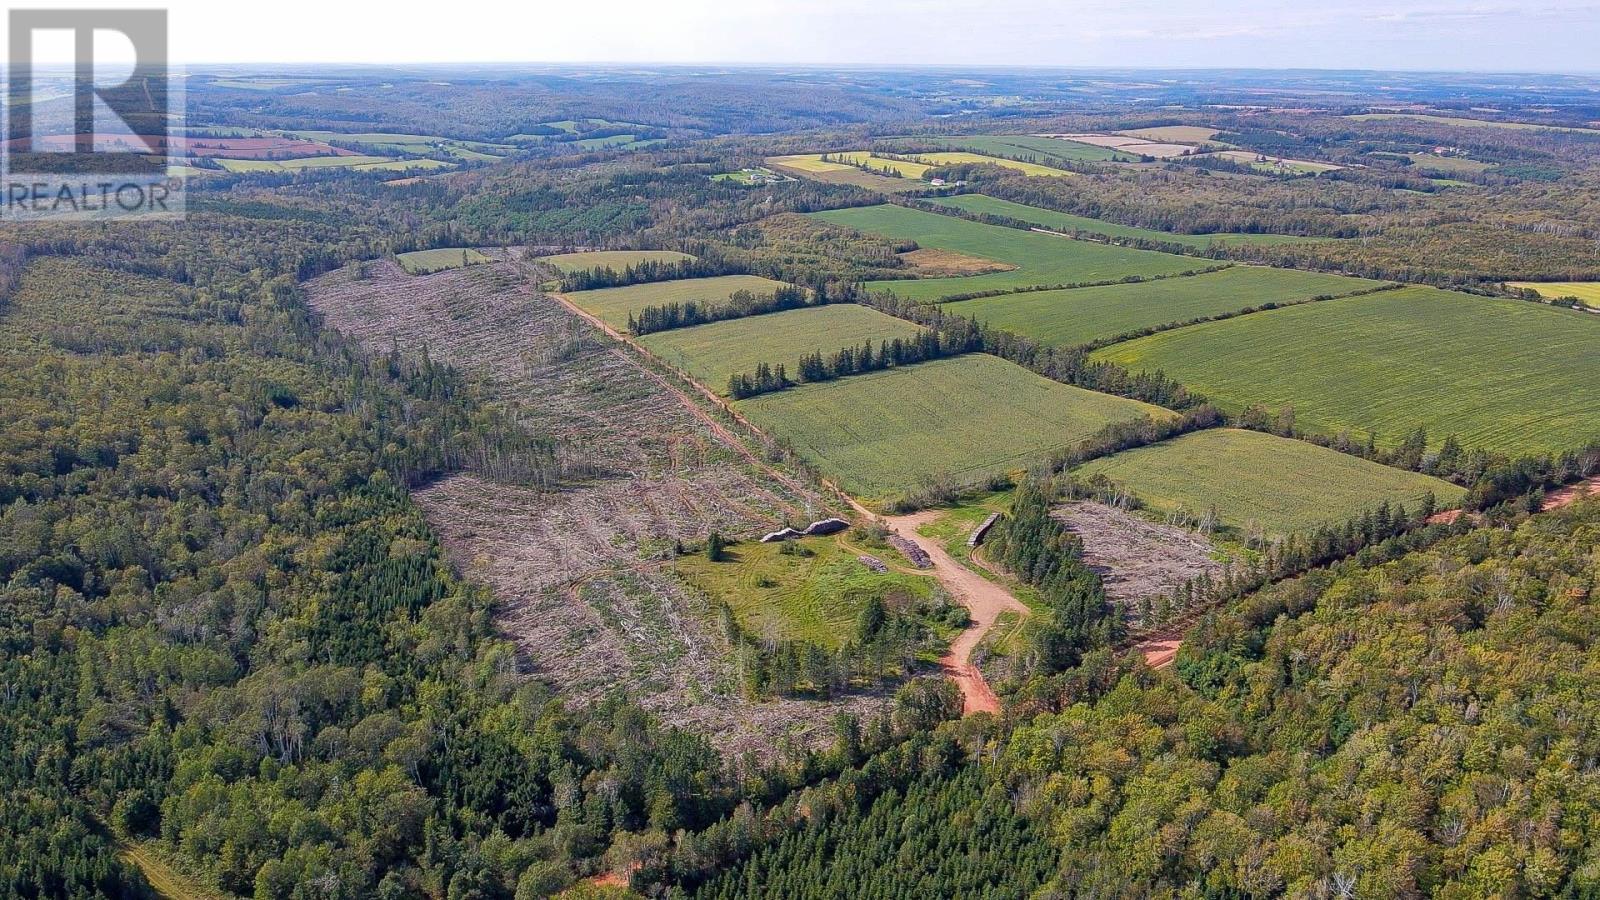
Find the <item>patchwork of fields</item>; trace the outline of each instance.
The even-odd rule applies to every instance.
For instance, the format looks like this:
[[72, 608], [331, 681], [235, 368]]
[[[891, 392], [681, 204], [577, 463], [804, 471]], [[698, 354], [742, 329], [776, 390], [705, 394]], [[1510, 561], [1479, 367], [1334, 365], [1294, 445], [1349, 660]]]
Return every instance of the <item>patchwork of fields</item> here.
[[994, 474], [1027, 468], [1054, 450], [1070, 446], [1112, 422], [1175, 415], [1159, 407], [1063, 385], [990, 355], [973, 354], [798, 387], [736, 402], [734, 407], [758, 426], [784, 440], [846, 490], [863, 497], [880, 498], [913, 489], [927, 479], [942, 475], [971, 483]]
[[1180, 234], [1113, 223], [1102, 220], [1060, 212], [977, 194], [961, 194], [952, 196], [927, 198], [925, 202], [971, 213], [992, 215], [1026, 222], [1038, 227], [1071, 233], [1082, 232], [1116, 238], [1155, 241], [1181, 245], [1202, 250], [1215, 245], [1225, 246], [1246, 245], [1267, 246], [1333, 239], [1287, 235], [1226, 233], [1206, 234]]
[[985, 224], [936, 213], [887, 205], [836, 210], [810, 214], [817, 219], [867, 232], [916, 241], [921, 246], [948, 250], [1016, 265], [1012, 271], [965, 277], [867, 282], [868, 290], [889, 291], [908, 299], [930, 301], [977, 292], [1018, 290], [1029, 287], [1112, 281], [1131, 276], [1172, 275], [1205, 267], [1208, 263], [1176, 255], [1119, 247]]
[[918, 326], [857, 304], [837, 304], [792, 310], [652, 333], [639, 338], [641, 343], [662, 359], [682, 369], [709, 388], [722, 392], [732, 375], [753, 374], [759, 364], [784, 365], [792, 378], [796, 374], [799, 357], [819, 350], [826, 356], [847, 346], [859, 346], [869, 339], [875, 348], [883, 341], [914, 338], [921, 330]]
[[619, 330], [627, 330], [629, 317], [646, 307], [693, 301], [715, 305], [724, 302], [736, 292], [746, 291], [756, 295], [771, 295], [784, 285], [780, 282], [754, 275], [729, 275], [715, 277], [655, 282], [569, 293], [565, 295], [570, 301]]
[[1327, 432], [1349, 429], [1359, 436], [1374, 431], [1381, 446], [1398, 444], [1413, 428], [1425, 427], [1433, 445], [1455, 433], [1464, 445], [1514, 453], [1565, 450], [1600, 436], [1600, 380], [1595, 348], [1600, 346], [1600, 316], [1522, 301], [1498, 300], [1419, 286], [1358, 297], [1292, 307], [1164, 332], [1102, 349], [1094, 357], [1138, 370], [1160, 370], [1234, 411], [1251, 404], [1294, 407], [1299, 425]]
[[1302, 441], [1237, 429], [1208, 429], [1092, 461], [1076, 468], [1072, 474], [1083, 479], [1099, 474], [1129, 488], [1153, 510], [1165, 514], [1181, 511], [1196, 519], [1214, 505], [1222, 525], [1246, 533], [1252, 524], [1268, 537], [1300, 532], [1325, 524], [1338, 524], [1386, 502], [1416, 511], [1425, 494], [1432, 493], [1441, 509], [1458, 503], [1466, 491], [1438, 478], [1397, 469]]
[[1193, 276], [1162, 279], [1137, 283], [999, 295], [946, 304], [948, 311], [1057, 346], [1070, 346], [1111, 338], [1148, 328], [1234, 312], [1268, 303], [1284, 304], [1326, 295], [1343, 295], [1380, 286], [1382, 282], [1318, 273], [1254, 266], [1233, 266], [1222, 270]]

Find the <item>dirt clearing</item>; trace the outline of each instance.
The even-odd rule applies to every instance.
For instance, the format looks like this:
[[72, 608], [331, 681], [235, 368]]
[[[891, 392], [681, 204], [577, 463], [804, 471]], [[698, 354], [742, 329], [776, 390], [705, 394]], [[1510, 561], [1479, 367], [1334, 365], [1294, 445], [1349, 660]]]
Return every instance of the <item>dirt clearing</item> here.
[[1101, 576], [1108, 598], [1125, 604], [1169, 592], [1187, 580], [1205, 573], [1220, 575], [1223, 566], [1213, 558], [1214, 549], [1210, 543], [1189, 530], [1152, 522], [1129, 512], [1091, 501], [1083, 501], [1057, 507], [1052, 514], [1081, 539], [1084, 545], [1084, 560]]
[[953, 277], [984, 274], [1015, 270], [1016, 266], [1011, 264], [958, 252], [933, 248], [922, 248], [898, 254], [899, 258], [920, 277]]

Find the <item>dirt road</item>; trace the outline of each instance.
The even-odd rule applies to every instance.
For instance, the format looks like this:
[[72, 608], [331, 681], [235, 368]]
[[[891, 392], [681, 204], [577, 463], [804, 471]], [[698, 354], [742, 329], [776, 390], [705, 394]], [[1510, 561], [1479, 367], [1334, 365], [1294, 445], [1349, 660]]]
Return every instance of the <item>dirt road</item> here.
[[858, 505], [858, 510], [920, 546], [930, 557], [933, 573], [950, 593], [968, 609], [972, 622], [951, 644], [940, 664], [963, 692], [963, 714], [978, 712], [999, 713], [999, 700], [971, 659], [973, 652], [996, 623], [1001, 613], [1013, 612], [1026, 617], [1029, 609], [1002, 587], [977, 574], [952, 558], [938, 542], [917, 534], [917, 528], [944, 515], [940, 510], [926, 510], [906, 515], [889, 517], [876, 516]]

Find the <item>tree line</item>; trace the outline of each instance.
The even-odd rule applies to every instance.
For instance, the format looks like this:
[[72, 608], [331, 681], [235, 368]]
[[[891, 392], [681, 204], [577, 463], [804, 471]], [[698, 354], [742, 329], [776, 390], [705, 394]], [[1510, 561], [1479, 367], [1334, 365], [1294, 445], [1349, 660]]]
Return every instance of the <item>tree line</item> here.
[[766, 314], [838, 302], [849, 302], [850, 291], [838, 297], [829, 294], [823, 285], [810, 292], [804, 288], [793, 285], [781, 285], [771, 294], [759, 294], [746, 290], [736, 291], [723, 301], [693, 300], [648, 306], [628, 315], [628, 330], [638, 336], [732, 319]]

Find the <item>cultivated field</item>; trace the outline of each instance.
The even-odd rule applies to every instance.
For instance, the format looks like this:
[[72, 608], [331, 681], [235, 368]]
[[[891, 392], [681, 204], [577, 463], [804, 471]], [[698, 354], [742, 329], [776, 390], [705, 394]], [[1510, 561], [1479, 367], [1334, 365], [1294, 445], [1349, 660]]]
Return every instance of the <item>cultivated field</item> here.
[[1405, 157], [1413, 161], [1413, 169], [1435, 171], [1456, 175], [1475, 175], [1494, 167], [1493, 163], [1484, 162], [1460, 156], [1450, 156], [1431, 153], [1411, 153]]
[[1359, 121], [1374, 121], [1411, 120], [1425, 123], [1451, 125], [1462, 127], [1480, 127], [1517, 130], [1534, 130], [1600, 134], [1600, 129], [1559, 126], [1520, 122], [1494, 121], [1467, 118], [1408, 113], [1369, 113], [1345, 117]]
[[1158, 407], [1067, 386], [1041, 377], [993, 356], [973, 354], [786, 390], [736, 402], [736, 408], [759, 426], [790, 444], [846, 490], [863, 497], [882, 498], [914, 488], [928, 478], [943, 475], [972, 483], [992, 474], [1023, 469], [1057, 449], [1076, 443], [1112, 421], [1173, 415]]
[[1269, 537], [1302, 531], [1324, 524], [1337, 524], [1387, 501], [1414, 510], [1430, 490], [1441, 507], [1455, 505], [1464, 495], [1464, 490], [1443, 480], [1378, 464], [1303, 441], [1238, 429], [1209, 429], [1088, 462], [1071, 473], [1083, 479], [1099, 474], [1129, 488], [1155, 512], [1199, 518], [1214, 504], [1221, 523], [1243, 535], [1255, 528]]
[[1541, 297], [1552, 299], [1572, 297], [1577, 299], [1585, 305], [1592, 308], [1600, 308], [1600, 282], [1512, 282], [1507, 285], [1515, 288], [1535, 290]]
[[847, 346], [859, 346], [868, 339], [876, 347], [883, 341], [914, 337], [922, 329], [910, 323], [856, 304], [836, 304], [728, 320], [692, 327], [657, 332], [640, 337], [639, 341], [662, 359], [691, 374], [699, 382], [717, 392], [725, 391], [730, 375], [753, 374], [758, 364], [783, 365], [794, 378], [800, 356], [821, 350], [825, 357]]
[[860, 611], [874, 597], [890, 609], [901, 608], [930, 596], [938, 584], [930, 577], [894, 572], [875, 573], [858, 559], [858, 553], [832, 537], [804, 539], [796, 545], [814, 554], [809, 556], [783, 552], [784, 544], [743, 543], [728, 549], [725, 562], [712, 563], [702, 554], [680, 557], [674, 566], [686, 582], [732, 608], [743, 627], [761, 639], [806, 641], [831, 650], [839, 648], [853, 634]]
[[975, 292], [1013, 290], [1034, 286], [1090, 283], [1116, 280], [1132, 275], [1168, 275], [1201, 268], [1209, 263], [1175, 255], [1125, 248], [973, 222], [965, 219], [896, 206], [882, 205], [810, 214], [823, 221], [891, 237], [915, 240], [921, 246], [942, 249], [1012, 264], [1016, 270], [969, 277], [867, 282], [869, 290], [886, 290], [907, 298], [928, 301]]
[[557, 254], [539, 257], [539, 261], [552, 266], [561, 272], [568, 273], [608, 268], [621, 272], [629, 266], [645, 262], [678, 262], [693, 259], [689, 254], [668, 250], [609, 250]]
[[966, 151], [941, 151], [937, 152], [918, 154], [917, 158], [939, 166], [946, 166], [968, 164], [988, 164], [1014, 170], [1031, 177], [1064, 177], [1071, 176], [1075, 173], [1032, 162], [1025, 162]]
[[1254, 266], [1234, 266], [1217, 272], [1138, 283], [1000, 295], [947, 304], [947, 311], [1058, 346], [1071, 346], [1115, 337], [1148, 328], [1229, 313], [1267, 303], [1284, 304], [1323, 295], [1342, 295], [1379, 286], [1381, 282], [1311, 272]]
[[876, 156], [866, 151], [854, 151], [854, 152], [831, 154], [841, 162], [858, 167], [863, 166], [875, 172], [884, 174], [893, 173], [905, 178], [919, 179], [933, 166], [923, 162], [919, 162], [891, 159]]
[[953, 149], [994, 156], [1023, 158], [1044, 164], [1071, 162], [1137, 161], [1137, 157], [1094, 145], [1035, 135], [976, 135], [972, 136], [944, 136], [915, 139], [920, 143], [933, 141]]
[[1209, 234], [1180, 234], [1113, 223], [1102, 220], [1060, 212], [977, 194], [962, 194], [953, 196], [926, 198], [925, 202], [973, 213], [993, 215], [1030, 223], [1041, 228], [1069, 233], [1084, 232], [1116, 238], [1156, 241], [1202, 249], [1215, 245], [1227, 246], [1240, 245], [1270, 246], [1333, 239], [1287, 235], [1227, 233]]
[[1418, 287], [1340, 300], [1303, 305], [1170, 331], [1105, 348], [1094, 356], [1138, 370], [1161, 370], [1233, 411], [1255, 402], [1272, 408], [1293, 405], [1299, 425], [1331, 433], [1350, 428], [1359, 438], [1375, 431], [1380, 445], [1395, 445], [1419, 425], [1426, 428], [1432, 445], [1455, 433], [1465, 445], [1516, 453], [1567, 450], [1600, 434], [1600, 316], [1523, 301], [1494, 299]]
[[766, 166], [782, 174], [832, 184], [849, 185], [887, 193], [911, 192], [927, 189], [930, 185], [916, 178], [893, 177], [863, 171], [855, 166], [833, 162], [823, 162], [819, 153], [766, 158]]
[[745, 291], [758, 295], [772, 295], [783, 283], [752, 275], [731, 275], [655, 282], [568, 293], [565, 297], [618, 330], [627, 330], [629, 316], [646, 307], [693, 301], [715, 304], [725, 302], [734, 292]]
[[1051, 134], [1046, 136], [1120, 151], [1124, 153], [1150, 157], [1156, 159], [1166, 159], [1185, 155], [1193, 152], [1197, 149], [1189, 144], [1166, 141], [1157, 141], [1117, 134], [1087, 133]]
[[1118, 134], [1147, 141], [1189, 144], [1200, 144], [1210, 141], [1218, 133], [1218, 129], [1201, 126], [1177, 125], [1126, 130], [1118, 132]]
[[237, 173], [294, 171], [315, 168], [364, 167], [397, 162], [386, 157], [365, 155], [330, 155], [278, 160], [217, 158], [217, 163], [228, 171]]
[[1339, 170], [1342, 166], [1312, 161], [1291, 159], [1259, 154], [1253, 151], [1235, 150], [1226, 150], [1205, 155], [1225, 159], [1248, 166], [1258, 171], [1273, 174], [1319, 174], [1323, 172]]
[[491, 258], [478, 250], [471, 248], [442, 248], [408, 252], [395, 255], [397, 260], [405, 271], [411, 274], [425, 274], [480, 263], [489, 262]]

